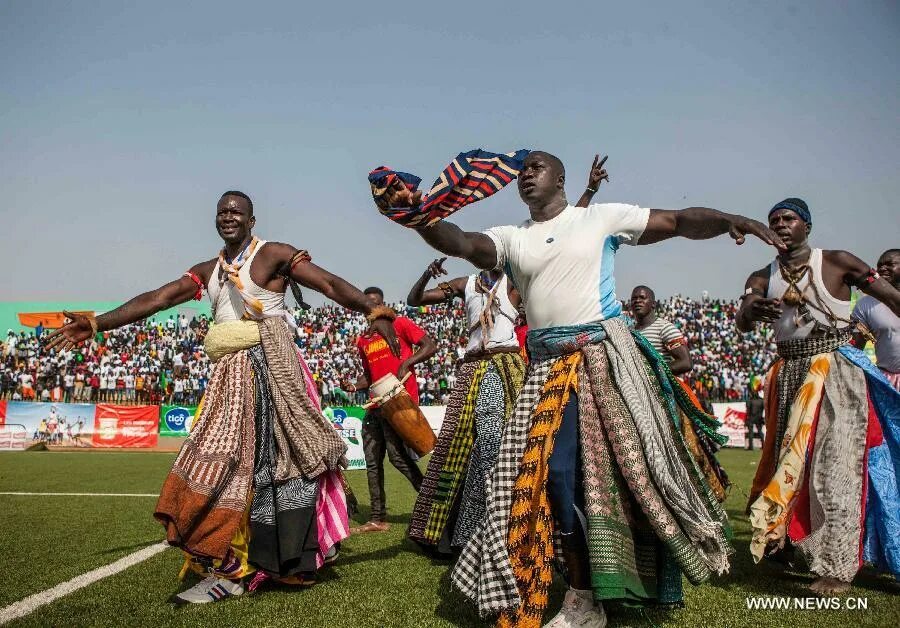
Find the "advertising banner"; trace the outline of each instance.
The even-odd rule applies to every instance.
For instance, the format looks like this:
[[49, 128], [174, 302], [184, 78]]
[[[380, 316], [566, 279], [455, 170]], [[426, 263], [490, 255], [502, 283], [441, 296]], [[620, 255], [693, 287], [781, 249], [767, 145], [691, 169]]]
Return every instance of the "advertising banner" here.
[[348, 462], [348, 470], [354, 470], [365, 469], [365, 459], [362, 444], [362, 427], [365, 410], [358, 406], [323, 408], [323, 413], [333, 424], [348, 447], [346, 455]]
[[728, 436], [728, 442], [724, 445], [727, 447], [746, 447], [746, 404], [743, 402], [730, 402], [728, 403], [714, 403], [712, 404], [715, 415], [723, 424], [718, 432]]
[[90, 440], [90, 435], [93, 430], [95, 411], [95, 404], [76, 404], [9, 401], [4, 403], [6, 408], [4, 423], [24, 426], [29, 444], [35, 441], [42, 441], [52, 444], [68, 446], [86, 445]]
[[197, 410], [197, 406], [165, 405], [160, 406], [159, 423], [159, 435], [169, 437], [183, 437], [187, 436]]
[[24, 451], [27, 446], [32, 442], [28, 437], [28, 435], [23, 426], [15, 424], [5, 424], [0, 426], [0, 450], [7, 451]]
[[132, 448], [148, 448], [155, 447], [158, 442], [159, 416], [159, 406], [119, 406], [108, 404], [97, 404], [94, 422], [94, 428], [91, 443], [94, 447], [115, 448], [127, 447]]

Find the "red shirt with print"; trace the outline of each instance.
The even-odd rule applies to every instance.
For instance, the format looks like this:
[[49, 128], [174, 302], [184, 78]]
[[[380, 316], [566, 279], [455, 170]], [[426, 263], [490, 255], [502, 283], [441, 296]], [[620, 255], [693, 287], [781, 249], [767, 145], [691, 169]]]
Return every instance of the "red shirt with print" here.
[[[418, 344], [427, 333], [406, 317], [398, 316], [392, 323], [401, 348], [401, 354], [399, 358], [392, 353], [386, 341], [378, 333], [364, 334], [357, 339], [356, 345], [359, 351], [365, 373], [371, 384], [389, 373], [396, 375], [402, 362], [414, 355], [412, 346]], [[406, 388], [415, 403], [419, 403], [418, 389], [415, 372], [412, 368], [412, 374], [405, 383]]]

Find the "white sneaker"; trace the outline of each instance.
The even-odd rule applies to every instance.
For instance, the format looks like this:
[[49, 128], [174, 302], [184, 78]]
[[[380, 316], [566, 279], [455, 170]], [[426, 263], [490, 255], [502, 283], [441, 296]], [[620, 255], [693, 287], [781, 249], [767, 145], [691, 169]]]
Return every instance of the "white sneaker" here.
[[215, 576], [209, 576], [194, 586], [174, 596], [172, 601], [179, 604], [200, 604], [220, 601], [232, 597], [242, 595], [245, 591], [244, 585], [240, 582], [236, 582]]
[[544, 628], [605, 628], [607, 621], [602, 605], [594, 604], [591, 591], [580, 591], [570, 588], [566, 593], [560, 612], [546, 624]]

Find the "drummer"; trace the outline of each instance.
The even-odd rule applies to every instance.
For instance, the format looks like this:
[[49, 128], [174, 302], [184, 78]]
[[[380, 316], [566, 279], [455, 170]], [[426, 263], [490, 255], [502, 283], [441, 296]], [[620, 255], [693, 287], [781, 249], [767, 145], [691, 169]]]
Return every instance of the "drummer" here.
[[[376, 310], [393, 319], [393, 325], [402, 350], [399, 358], [393, 354], [382, 336], [370, 329], [361, 335], [356, 342], [364, 372], [355, 382], [348, 385], [351, 391], [364, 389], [389, 373], [402, 380], [409, 373], [405, 383], [407, 391], [414, 402], [418, 405], [419, 397], [414, 366], [430, 358], [438, 350], [435, 341], [423, 330], [408, 318], [398, 315], [384, 303], [383, 291], [377, 287], [370, 287], [363, 291]], [[367, 413], [363, 421], [362, 436], [371, 506], [370, 520], [352, 532], [386, 532], [390, 527], [386, 519], [386, 499], [384, 487], [384, 458], [386, 453], [392, 465], [409, 480], [418, 493], [424, 476], [401, 439], [390, 425], [382, 416], [378, 408], [372, 408]]]

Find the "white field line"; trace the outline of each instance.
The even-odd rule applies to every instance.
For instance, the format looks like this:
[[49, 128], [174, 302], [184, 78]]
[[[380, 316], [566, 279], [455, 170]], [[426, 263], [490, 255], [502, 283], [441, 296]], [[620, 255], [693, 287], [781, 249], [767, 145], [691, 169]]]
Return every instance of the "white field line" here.
[[146, 560], [170, 547], [166, 542], [160, 542], [128, 555], [112, 563], [93, 570], [44, 591], [31, 595], [0, 610], [0, 625], [29, 614], [39, 608], [91, 584], [109, 576], [114, 575], [130, 567]]
[[159, 493], [148, 494], [144, 493], [89, 493], [67, 492], [0, 492], [0, 496], [80, 496], [117, 497], [159, 497]]

